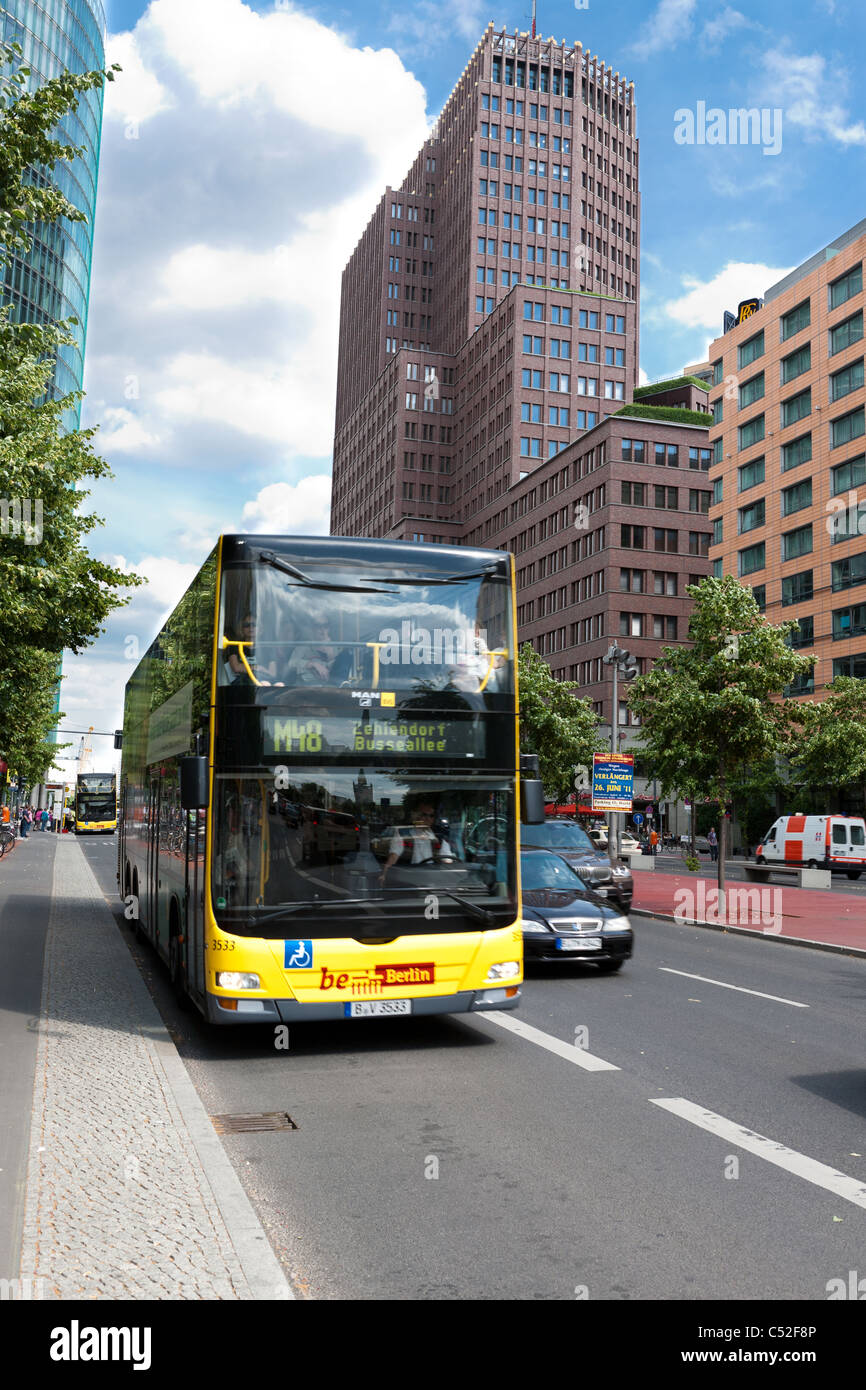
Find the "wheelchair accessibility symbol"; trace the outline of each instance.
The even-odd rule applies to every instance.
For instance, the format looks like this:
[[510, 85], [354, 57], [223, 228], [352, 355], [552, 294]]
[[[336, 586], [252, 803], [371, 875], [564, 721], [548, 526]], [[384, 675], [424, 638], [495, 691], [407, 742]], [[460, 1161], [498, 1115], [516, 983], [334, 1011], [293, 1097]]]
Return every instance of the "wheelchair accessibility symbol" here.
[[296, 968], [303, 969], [312, 968], [313, 964], [312, 940], [295, 939], [284, 941], [284, 968]]

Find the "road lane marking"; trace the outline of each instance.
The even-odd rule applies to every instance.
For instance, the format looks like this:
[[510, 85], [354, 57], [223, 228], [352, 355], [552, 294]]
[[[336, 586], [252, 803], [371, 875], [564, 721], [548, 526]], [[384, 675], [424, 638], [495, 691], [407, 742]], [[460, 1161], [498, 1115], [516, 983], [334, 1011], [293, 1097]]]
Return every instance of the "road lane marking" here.
[[652, 1103], [741, 1148], [866, 1210], [866, 1185], [830, 1167], [682, 1098], [650, 1098]]
[[584, 1050], [540, 1030], [506, 1013], [498, 1011], [490, 1011], [476, 1016], [490, 1021], [524, 1039], [535, 1044], [588, 1071], [619, 1071], [619, 1067]]
[[720, 987], [745, 993], [776, 1002], [780, 1002], [795, 1007], [808, 1008], [810, 1005], [796, 1001], [724, 982], [694, 974], [666, 967], [657, 967], [662, 971], [698, 981], [712, 984]]

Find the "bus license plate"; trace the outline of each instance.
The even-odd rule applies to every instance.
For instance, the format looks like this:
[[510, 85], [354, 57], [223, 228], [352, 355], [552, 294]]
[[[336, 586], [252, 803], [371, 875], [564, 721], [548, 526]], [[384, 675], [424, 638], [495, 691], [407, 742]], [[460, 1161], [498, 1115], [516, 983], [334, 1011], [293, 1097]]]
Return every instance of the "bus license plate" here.
[[412, 1000], [385, 1000], [383, 1001], [369, 1001], [350, 1003], [345, 1004], [345, 1016], [354, 1018], [361, 1017], [400, 1015], [407, 1015], [412, 1013]]
[[594, 937], [587, 937], [579, 939], [566, 939], [560, 938], [558, 944], [561, 950], [568, 951], [600, 950], [602, 947], [602, 942], [600, 938]]

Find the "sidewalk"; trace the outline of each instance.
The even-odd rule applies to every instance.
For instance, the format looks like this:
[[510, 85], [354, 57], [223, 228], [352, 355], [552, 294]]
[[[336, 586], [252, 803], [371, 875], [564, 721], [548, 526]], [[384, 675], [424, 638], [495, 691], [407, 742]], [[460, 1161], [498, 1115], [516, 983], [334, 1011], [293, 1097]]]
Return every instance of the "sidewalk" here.
[[[51, 900], [41, 896], [42, 913], [47, 912], [40, 1017], [29, 1021], [11, 980], [3, 994], [3, 1034], [38, 1030], [19, 1268], [0, 1269], [0, 1277], [25, 1280], [21, 1296], [54, 1299], [252, 1300], [292, 1298], [291, 1291], [262, 1228], [140, 976], [79, 844], [72, 837], [38, 837], [15, 848], [16, 867], [35, 873], [54, 848]], [[3, 864], [0, 868], [0, 939], [5, 943], [15, 920], [15, 887]]]
[[688, 924], [773, 938], [790, 943], [866, 956], [866, 896], [858, 894], [728, 880], [726, 887], [727, 905], [727, 923], [719, 920], [717, 882], [688, 872], [674, 873], [635, 870], [633, 874], [635, 887], [632, 911], [643, 912]]

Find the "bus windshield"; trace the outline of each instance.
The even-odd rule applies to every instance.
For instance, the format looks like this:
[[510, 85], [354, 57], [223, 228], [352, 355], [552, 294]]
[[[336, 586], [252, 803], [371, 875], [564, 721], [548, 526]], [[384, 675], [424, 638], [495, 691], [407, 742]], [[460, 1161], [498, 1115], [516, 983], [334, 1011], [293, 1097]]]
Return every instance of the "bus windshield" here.
[[376, 937], [503, 927], [516, 915], [513, 796], [505, 780], [485, 776], [437, 778], [357, 764], [351, 769], [305, 766], [275, 791], [273, 779], [219, 775], [215, 780], [213, 899], [217, 921], [233, 933], [262, 936]]
[[478, 571], [461, 576], [393, 571], [386, 579], [375, 562], [342, 571], [336, 564], [306, 563], [300, 580], [278, 567], [278, 559], [226, 568], [222, 591], [218, 680], [222, 686], [256, 687], [266, 703], [280, 690], [303, 688], [340, 688], [402, 692], [506, 693], [511, 689], [509, 585], [504, 576]]

